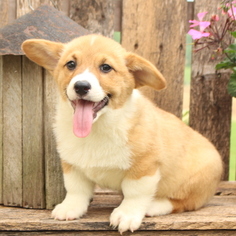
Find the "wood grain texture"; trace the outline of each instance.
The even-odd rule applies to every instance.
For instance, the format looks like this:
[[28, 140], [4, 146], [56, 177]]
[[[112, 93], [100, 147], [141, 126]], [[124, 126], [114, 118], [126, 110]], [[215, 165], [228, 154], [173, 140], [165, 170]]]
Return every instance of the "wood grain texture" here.
[[22, 72], [23, 112], [23, 134], [22, 138], [23, 146], [23, 207], [30, 208], [45, 208], [44, 177], [44, 153], [43, 120], [43, 77], [42, 68], [37, 65], [24, 56], [22, 58]]
[[131, 0], [125, 0], [123, 4], [122, 33], [122, 44], [127, 50], [132, 51], [144, 57], [152, 62], [163, 74], [167, 81], [167, 88], [163, 91], [157, 92], [151, 89], [147, 88], [141, 90], [156, 103], [160, 107], [180, 117], [182, 116], [183, 88], [184, 67], [185, 49], [186, 20], [187, 12], [187, 2], [181, 0], [161, 1], [151, 0], [144, 1], [140, 0], [135, 1]]
[[69, 17], [76, 22], [82, 26], [86, 29], [91, 33], [96, 33], [104, 35], [110, 37], [112, 37], [114, 32], [114, 15], [115, 1], [113, 0], [82, 0], [84, 1], [78, 0], [71, 0], [71, 4], [70, 13]]
[[3, 202], [3, 177], [3, 163], [2, 146], [2, 141], [3, 135], [2, 137], [3, 131], [3, 121], [2, 117], [3, 113], [2, 100], [2, 84], [3, 80], [2, 73], [2, 56], [0, 56], [0, 204], [4, 203]]
[[15, 0], [7, 0], [3, 1], [0, 1], [0, 28], [4, 26], [13, 22], [16, 18], [16, 7]]
[[122, 30], [122, 5], [123, 1], [121, 0], [114, 0], [114, 31], [116, 31], [121, 32]]
[[0, 1], [0, 28], [4, 26], [8, 23], [8, 1]]
[[[88, 235], [89, 231], [93, 235], [115, 235], [119, 234], [109, 226], [109, 216], [113, 209], [115, 207], [120, 203], [122, 199], [120, 195], [100, 192], [96, 194], [87, 214], [78, 220], [72, 221], [56, 221], [50, 218], [51, 211], [45, 210], [36, 210], [5, 207], [0, 207], [0, 231], [6, 231], [19, 232], [23, 231], [28, 232], [45, 231], [52, 233], [60, 233], [63, 235], [69, 232], [84, 235]], [[236, 230], [235, 220], [236, 222], [236, 195], [230, 195], [226, 196], [216, 196], [203, 208], [197, 211], [181, 213], [155, 217], [145, 217], [139, 231], [138, 231], [131, 235], [154, 235], [154, 232], [159, 233], [162, 235], [227, 235], [228, 231], [232, 235], [233, 230]], [[220, 187], [223, 192], [232, 189], [236, 189], [236, 182], [232, 182], [224, 186], [224, 182]], [[126, 233], [123, 235], [130, 235], [130, 233]]]
[[191, 84], [191, 92], [190, 115], [190, 126], [199, 132], [204, 136], [208, 138], [215, 146], [221, 155], [224, 163], [224, 174], [223, 179], [228, 181], [229, 169], [229, 161], [230, 139], [231, 121], [232, 101], [232, 97], [228, 93], [226, 88], [229, 80], [229, 76], [228, 73], [223, 73], [219, 74], [207, 74], [199, 76], [193, 78]]
[[[231, 236], [235, 236], [235, 230], [228, 230], [224, 232], [225, 231], [213, 230], [202, 231], [196, 230], [183, 230], [185, 231], [180, 230], [158, 231], [160, 230], [152, 231], [148, 231], [140, 230], [138, 231], [133, 232], [135, 233], [127, 232], [126, 232], [121, 235], [126, 236], [158, 236], [156, 235], [165, 236], [216, 236], [220, 236], [224, 235]], [[92, 236], [90, 235], [99, 236], [119, 236], [120, 234], [116, 231], [56, 231], [30, 232], [9, 232], [5, 231], [1, 233], [5, 235], [15, 236], [22, 235], [27, 236], [32, 235], [41, 236], [56, 235], [65, 236], [70, 235], [79, 236], [77, 235], [86, 236]]]
[[[54, 1], [46, 0], [26, 0], [17, 0], [16, 3], [16, 8], [17, 18], [18, 18], [32, 11], [38, 7], [44, 4], [50, 5], [60, 10], [62, 7], [62, 5], [65, 9], [68, 4], [68, 1], [58, 0], [52, 0]], [[64, 3], [62, 2], [67, 2], [67, 3], [62, 4]]]
[[[222, 157], [225, 167], [225, 172], [223, 178], [224, 180], [228, 180], [229, 164], [230, 130], [231, 122], [232, 98], [227, 91], [227, 86], [229, 79], [229, 74], [221, 71], [216, 73], [215, 66], [222, 59], [215, 60], [211, 60], [211, 51], [207, 50], [203, 50], [193, 54], [192, 63], [192, 78], [191, 83], [190, 106], [190, 126], [206, 137], [215, 145]], [[197, 13], [202, 12], [207, 8], [209, 17], [219, 11], [217, 5], [214, 0], [210, 0], [206, 1], [202, 0], [196, 0], [194, 4], [194, 12], [195, 20], [197, 17]], [[207, 16], [205, 18], [207, 21]]]
[[3, 167], [3, 201], [5, 205], [14, 206], [22, 206], [22, 91], [21, 68], [21, 56], [12, 56], [3, 56], [3, 100]]
[[63, 182], [62, 169], [61, 171], [60, 159], [56, 149], [56, 144], [55, 137], [53, 133], [53, 126], [58, 95], [57, 86], [50, 74], [48, 72], [44, 71], [44, 113], [44, 135], [45, 157], [45, 169], [46, 203], [46, 209], [53, 209], [55, 205], [59, 203], [64, 199], [65, 193]]

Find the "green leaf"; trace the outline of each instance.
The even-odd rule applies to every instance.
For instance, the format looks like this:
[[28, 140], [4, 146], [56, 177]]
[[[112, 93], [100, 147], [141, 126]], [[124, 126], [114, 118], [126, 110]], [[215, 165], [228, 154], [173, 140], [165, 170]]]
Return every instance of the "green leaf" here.
[[231, 44], [231, 46], [230, 44], [228, 48], [234, 51], [235, 53], [236, 51], [236, 44]]
[[236, 31], [232, 32], [230, 32], [233, 37], [236, 38]]
[[219, 63], [215, 66], [216, 70], [224, 69], [228, 69], [231, 68], [236, 67], [236, 63], [234, 63], [231, 61], [227, 59]]
[[230, 79], [228, 85], [228, 91], [231, 96], [236, 97], [236, 73], [232, 73], [230, 76]]
[[224, 53], [227, 54], [227, 55], [230, 59], [231, 61], [235, 60], [236, 52], [236, 44], [230, 44], [232, 45], [228, 45], [230, 46], [224, 50]]

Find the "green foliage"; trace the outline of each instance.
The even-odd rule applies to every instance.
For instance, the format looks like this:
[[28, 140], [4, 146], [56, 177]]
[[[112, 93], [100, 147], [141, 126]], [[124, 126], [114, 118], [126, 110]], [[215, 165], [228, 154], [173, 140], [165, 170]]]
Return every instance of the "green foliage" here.
[[[232, 97], [236, 97], [236, 44], [230, 44], [229, 47], [224, 50], [224, 54], [226, 55], [226, 58], [221, 62], [216, 65], [216, 70], [225, 69], [230, 69], [232, 72], [231, 76], [230, 74], [230, 79], [228, 85], [228, 92]], [[233, 32], [231, 32], [231, 34], [235, 33], [236, 36], [236, 31]]]
[[[216, 70], [225, 69], [230, 69], [232, 72], [230, 76], [230, 80], [227, 87], [228, 91], [231, 96], [236, 97], [236, 44], [231, 44], [229, 47], [224, 50], [224, 54], [226, 55], [226, 58], [221, 62], [216, 65]], [[235, 38], [236, 36], [236, 31], [232, 32], [231, 33]]]
[[230, 79], [230, 80], [228, 84], [228, 91], [231, 96], [236, 97], [236, 71], [235, 71], [231, 74]]
[[217, 69], [215, 70], [226, 69], [230, 69], [235, 67], [235, 63], [231, 62], [228, 58], [223, 61], [217, 64], [215, 68]]
[[233, 37], [236, 38], [236, 32], [230, 32]]

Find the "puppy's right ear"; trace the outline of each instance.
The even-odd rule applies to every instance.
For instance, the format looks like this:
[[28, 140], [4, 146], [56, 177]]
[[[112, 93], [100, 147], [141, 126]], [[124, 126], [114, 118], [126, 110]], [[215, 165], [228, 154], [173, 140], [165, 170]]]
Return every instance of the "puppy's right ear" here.
[[30, 39], [25, 41], [24, 41], [22, 45], [22, 49], [25, 53], [28, 58], [39, 65], [43, 67], [51, 72], [55, 69], [64, 47], [64, 44], [50, 41], [46, 40], [36, 39]]

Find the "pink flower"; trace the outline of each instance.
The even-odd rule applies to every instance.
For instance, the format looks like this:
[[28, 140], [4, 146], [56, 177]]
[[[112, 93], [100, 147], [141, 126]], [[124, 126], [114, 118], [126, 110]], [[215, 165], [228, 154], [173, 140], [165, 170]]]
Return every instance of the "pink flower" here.
[[200, 27], [200, 31], [203, 32], [211, 23], [208, 21], [202, 21], [202, 20], [207, 13], [208, 12], [201, 12], [203, 13], [199, 13], [197, 14], [199, 21], [195, 20], [189, 20], [189, 23], [192, 23], [192, 25], [190, 25], [190, 29], [191, 28], [198, 26]]
[[207, 13], [208, 12], [200, 12], [202, 13], [198, 13], [197, 16], [199, 20], [200, 21], [194, 20], [190, 20], [189, 23], [191, 23], [190, 28], [192, 28], [198, 26], [199, 26], [200, 30], [200, 31], [194, 29], [190, 29], [188, 33], [190, 35], [191, 35], [193, 40], [202, 38], [203, 37], [209, 37], [210, 35], [210, 33], [206, 32], [204, 32], [205, 29], [210, 26], [211, 23], [208, 21], [202, 21], [204, 17]]
[[217, 15], [213, 15], [211, 18], [212, 21], [219, 21], [219, 16]]
[[204, 17], [208, 12], [200, 12], [202, 13], [198, 13], [197, 16], [200, 21], [202, 21]]
[[206, 32], [204, 32], [198, 31], [194, 29], [190, 29], [188, 33], [190, 35], [191, 35], [193, 40], [199, 39], [203, 37], [209, 37], [210, 35], [210, 33]]
[[227, 7], [231, 7], [233, 5], [231, 4], [236, 4], [236, 1], [232, 1], [231, 3], [226, 3], [225, 6]]
[[228, 11], [227, 14], [228, 12], [229, 17], [233, 19], [234, 21], [236, 18], [236, 7], [232, 6]]

